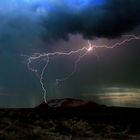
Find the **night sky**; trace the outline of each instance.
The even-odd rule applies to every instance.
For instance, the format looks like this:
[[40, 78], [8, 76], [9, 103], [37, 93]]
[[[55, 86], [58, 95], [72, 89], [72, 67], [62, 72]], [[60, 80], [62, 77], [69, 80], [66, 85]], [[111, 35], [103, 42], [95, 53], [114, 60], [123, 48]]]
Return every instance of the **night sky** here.
[[[79, 49], [87, 45], [87, 40], [96, 45], [106, 45], [110, 46], [116, 42], [123, 40], [123, 35], [133, 34], [139, 36], [140, 36], [140, 0], [60, 0], [34, 0], [1, 0], [0, 3], [0, 78], [0, 107], [33, 107], [39, 104], [43, 101], [41, 86], [39, 82], [39, 77], [27, 69], [27, 63], [25, 55], [29, 56], [35, 53], [45, 53], [58, 51], [67, 52]], [[85, 56], [78, 64], [77, 72], [67, 80], [56, 85], [55, 80], [58, 78], [63, 78], [73, 70], [73, 64], [75, 60], [75, 56], [63, 57], [65, 56], [53, 57], [44, 75], [44, 81], [47, 92], [48, 99], [57, 98], [63, 98], [68, 97], [100, 101], [99, 97], [94, 95], [100, 95], [103, 99], [107, 98], [108, 94], [122, 96], [121, 104], [125, 103], [131, 105], [128, 98], [137, 97], [137, 101], [140, 101], [140, 40], [133, 40], [133, 41], [112, 49], [102, 48], [96, 49], [97, 58], [94, 51]], [[44, 62], [40, 62], [34, 63], [34, 67], [41, 71]], [[106, 104], [112, 105], [113, 103], [106, 101]], [[126, 97], [126, 93], [130, 97]], [[140, 105], [135, 105], [139, 107]]]

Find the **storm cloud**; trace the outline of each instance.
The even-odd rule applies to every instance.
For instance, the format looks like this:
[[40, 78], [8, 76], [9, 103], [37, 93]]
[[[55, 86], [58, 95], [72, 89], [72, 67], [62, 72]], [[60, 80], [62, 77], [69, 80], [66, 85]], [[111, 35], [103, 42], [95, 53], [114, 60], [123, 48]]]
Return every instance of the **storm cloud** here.
[[[137, 35], [140, 30], [139, 26], [140, 22], [140, 0], [0, 0], [0, 66], [1, 64], [0, 73], [0, 107], [31, 107], [35, 106], [43, 101], [42, 94], [42, 89], [39, 82], [38, 76], [28, 70], [26, 64], [27, 64], [25, 55], [29, 56], [35, 53], [42, 53], [58, 51], [67, 52], [71, 50], [76, 50], [86, 45], [87, 45], [87, 40], [82, 38], [82, 36], [89, 39], [93, 39], [92, 43], [96, 45], [113, 44], [114, 42], [122, 40], [122, 38], [116, 38], [131, 31]], [[56, 85], [56, 78], [63, 78], [73, 70], [74, 62], [77, 56], [61, 57], [53, 57], [44, 75], [44, 83], [48, 92], [47, 93], [47, 99], [58, 98], [82, 98], [84, 94], [90, 93], [95, 94], [108, 92], [108, 89], [115, 89], [112, 87], [117, 87], [113, 93], [122, 88], [129, 89], [134, 89], [136, 93], [140, 87], [140, 64], [139, 66], [140, 58], [139, 51], [140, 53], [139, 41], [132, 41], [132, 42], [113, 49], [97, 49], [96, 51], [100, 59], [98, 60], [94, 52], [86, 56], [78, 63], [77, 72], [69, 79], [59, 85]], [[33, 64], [33, 67], [38, 68], [40, 73], [44, 61], [41, 63], [38, 62]], [[92, 97], [87, 99], [93, 99]], [[50, 41], [54, 43], [49, 43]]]
[[[55, 41], [61, 39], [68, 40], [70, 34], [80, 34], [85, 38], [92, 39], [101, 37], [110, 38], [114, 38], [133, 30], [140, 24], [140, 0], [62, 0], [61, 2], [57, 0], [23, 0], [19, 1], [15, 0], [6, 0], [1, 2], [0, 3], [0, 11], [1, 25], [0, 27], [2, 39], [6, 36], [6, 39], [9, 35], [13, 37], [12, 33], [15, 32], [15, 36], [23, 38], [23, 35], [26, 41], [30, 39], [32, 40], [35, 38], [42, 39], [42, 38], [46, 41]], [[27, 33], [30, 29], [30, 34]]]
[[90, 39], [94, 39], [94, 37], [98, 37], [113, 38], [117, 37], [132, 30], [140, 24], [140, 1], [138, 0], [86, 0], [77, 1], [72, 0], [70, 3], [70, 0], [62, 0], [61, 4], [56, 1], [58, 0], [54, 0], [53, 3], [47, 4], [42, 4], [37, 5], [37, 7], [42, 9], [42, 11], [46, 12], [43, 20], [42, 25], [46, 28], [46, 32], [44, 34], [45, 40], [51, 40], [66, 39], [66, 41], [69, 37], [69, 34], [79, 34], [83, 35], [83, 37]]

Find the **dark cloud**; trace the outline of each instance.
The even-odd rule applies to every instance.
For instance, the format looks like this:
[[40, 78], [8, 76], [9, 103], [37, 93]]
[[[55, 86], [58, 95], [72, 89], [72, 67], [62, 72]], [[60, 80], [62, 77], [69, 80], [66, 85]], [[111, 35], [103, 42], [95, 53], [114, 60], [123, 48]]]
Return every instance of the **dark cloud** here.
[[103, 3], [98, 5], [94, 4], [94, 0], [90, 0], [87, 6], [84, 7], [84, 5], [81, 9], [71, 8], [67, 7], [65, 4], [60, 6], [61, 5], [56, 4], [52, 5], [51, 9], [47, 11], [46, 16], [43, 21], [43, 25], [46, 29], [45, 38], [45, 40], [47, 40], [68, 39], [69, 34], [81, 34], [86, 38], [102, 37], [111, 38], [119, 36], [132, 30], [138, 25], [140, 24], [140, 1], [138, 0], [106, 0], [102, 1]]

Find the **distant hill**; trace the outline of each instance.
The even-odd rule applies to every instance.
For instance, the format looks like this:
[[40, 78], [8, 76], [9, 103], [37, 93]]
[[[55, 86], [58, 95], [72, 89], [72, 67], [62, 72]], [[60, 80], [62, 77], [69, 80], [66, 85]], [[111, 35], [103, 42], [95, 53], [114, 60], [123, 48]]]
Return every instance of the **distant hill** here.
[[35, 108], [39, 109], [43, 110], [41, 109], [52, 108], [86, 108], [99, 109], [107, 107], [105, 105], [101, 105], [94, 102], [85, 101], [77, 99], [68, 98], [64, 99], [57, 99], [49, 100], [47, 104], [44, 102]]

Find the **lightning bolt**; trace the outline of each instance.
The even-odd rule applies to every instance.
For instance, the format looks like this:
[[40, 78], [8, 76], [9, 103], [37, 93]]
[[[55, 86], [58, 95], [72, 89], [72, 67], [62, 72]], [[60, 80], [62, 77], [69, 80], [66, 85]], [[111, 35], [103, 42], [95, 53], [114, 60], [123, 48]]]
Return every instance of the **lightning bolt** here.
[[[110, 46], [104, 45], [99, 46], [97, 45], [93, 45], [89, 40], [88, 42], [88, 46], [82, 48], [77, 50], [73, 50], [69, 52], [61, 52], [45, 53], [36, 53], [31, 56], [24, 55], [27, 59], [27, 66], [28, 70], [37, 74], [38, 76], [39, 75], [39, 80], [42, 88], [43, 94], [44, 102], [47, 103], [47, 91], [45, 87], [44, 80], [44, 75], [45, 71], [47, 68], [50, 62], [50, 58], [54, 56], [69, 56], [76, 55], [77, 57], [77, 58], [74, 63], [74, 67], [72, 72], [65, 77], [60, 79], [56, 79], [56, 84], [60, 84], [59, 83], [69, 79], [72, 75], [76, 72], [78, 64], [84, 56], [85, 56], [89, 53], [93, 51], [94, 51], [94, 53], [98, 58], [97, 52], [96, 54], [96, 49], [101, 48], [113, 49], [113, 48], [121, 46], [127, 43], [132, 41], [133, 40], [140, 40], [140, 36], [132, 35], [123, 35], [122, 38], [126, 38], [125, 39]], [[38, 70], [32, 67], [31, 64], [40, 60], [41, 61], [45, 61], [45, 64], [41, 70], [41, 74], [39, 74], [38, 74]]]

